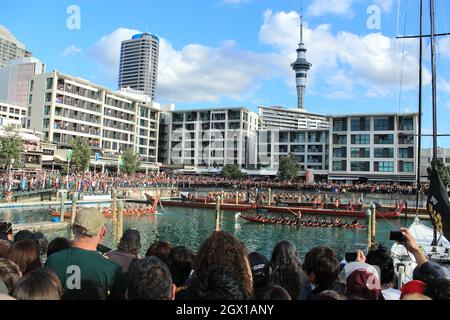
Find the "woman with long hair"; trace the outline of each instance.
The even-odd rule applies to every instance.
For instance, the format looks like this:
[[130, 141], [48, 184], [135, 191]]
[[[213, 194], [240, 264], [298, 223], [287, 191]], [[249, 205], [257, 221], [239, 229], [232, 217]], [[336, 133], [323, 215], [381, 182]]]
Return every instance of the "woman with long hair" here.
[[229, 233], [222, 231], [216, 231], [203, 243], [197, 254], [194, 266], [195, 273], [200, 274], [208, 271], [212, 268], [218, 266], [230, 271], [240, 286], [244, 294], [244, 299], [251, 299], [253, 295], [253, 283], [252, 274], [248, 258], [247, 250], [241, 241]]
[[303, 287], [306, 283], [306, 276], [302, 270], [301, 261], [296, 248], [292, 242], [288, 241], [280, 241], [275, 247], [272, 254], [270, 265], [272, 271], [270, 284], [273, 286], [277, 285], [287, 290], [293, 300], [299, 300], [300, 298]]

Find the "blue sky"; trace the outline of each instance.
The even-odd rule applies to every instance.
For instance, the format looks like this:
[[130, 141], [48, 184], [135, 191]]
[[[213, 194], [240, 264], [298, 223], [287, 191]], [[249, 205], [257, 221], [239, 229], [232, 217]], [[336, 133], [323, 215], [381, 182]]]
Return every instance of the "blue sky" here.
[[[96, 0], [47, 0], [33, 1], [18, 0], [3, 2], [0, 14], [0, 24], [4, 25], [38, 57], [47, 64], [47, 71], [56, 70], [78, 76], [112, 88], [117, 87], [118, 49], [120, 42], [138, 31], [148, 31], [161, 37], [159, 83], [157, 100], [163, 103], [172, 102], [179, 108], [222, 106], [244, 106], [256, 110], [257, 105], [277, 105], [292, 107], [296, 106], [295, 78], [289, 66], [295, 59], [298, 36], [300, 0], [138, 0], [118, 1]], [[308, 49], [307, 57], [313, 63], [308, 82], [306, 106], [308, 111], [328, 113], [417, 111], [417, 70], [418, 40], [395, 41], [398, 24], [400, 33], [414, 34], [418, 32], [418, 0], [410, 1], [400, 0], [400, 13], [395, 0], [304, 0], [305, 42]], [[439, 132], [450, 132], [450, 38], [441, 38], [438, 46]], [[429, 44], [426, 40], [424, 115], [424, 129], [431, 131]], [[450, 12], [450, 4], [445, 0], [436, 0], [437, 32], [450, 32], [446, 12]], [[79, 6], [81, 14], [81, 29], [71, 30], [65, 26], [70, 15], [65, 12], [70, 5]], [[366, 22], [371, 15], [366, 12], [371, 4], [380, 9], [381, 29], [369, 29]], [[440, 144], [450, 145], [449, 139], [440, 138]], [[431, 146], [431, 139], [424, 139], [424, 146]], [[425, 29], [429, 29], [427, 11]]]

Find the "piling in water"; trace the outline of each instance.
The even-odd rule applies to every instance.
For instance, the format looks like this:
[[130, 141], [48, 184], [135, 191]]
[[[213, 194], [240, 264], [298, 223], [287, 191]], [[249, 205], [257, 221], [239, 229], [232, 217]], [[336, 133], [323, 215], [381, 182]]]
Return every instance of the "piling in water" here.
[[219, 196], [217, 196], [216, 205], [216, 225], [215, 229], [216, 231], [220, 231], [220, 213], [221, 197]]
[[65, 204], [65, 193], [62, 189], [60, 192], [60, 221], [63, 222], [64, 222], [65, 216], [65, 210], [64, 206]]
[[118, 210], [119, 214], [117, 228], [117, 243], [119, 242], [122, 236], [123, 232], [123, 220], [124, 206], [123, 201], [119, 201], [119, 208]]

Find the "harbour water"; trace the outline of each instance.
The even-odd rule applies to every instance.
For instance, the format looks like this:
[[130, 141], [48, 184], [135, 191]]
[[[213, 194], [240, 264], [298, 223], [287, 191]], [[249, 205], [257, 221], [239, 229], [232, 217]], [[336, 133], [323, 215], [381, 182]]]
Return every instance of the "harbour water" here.
[[[298, 228], [279, 225], [265, 225], [248, 222], [237, 217], [235, 212], [224, 211], [221, 216], [221, 228], [233, 234], [244, 242], [249, 251], [255, 251], [265, 254], [269, 259], [272, 250], [276, 243], [282, 240], [290, 240], [296, 245], [302, 257], [313, 247], [323, 245], [332, 247], [341, 259], [347, 251], [355, 251], [355, 243], [367, 243], [367, 230], [363, 229], [357, 230], [349, 230], [329, 228], [314, 228], [304, 227]], [[124, 217], [124, 230], [134, 228], [140, 231], [142, 239], [142, 249], [140, 253], [144, 254], [147, 249], [154, 241], [161, 240], [170, 241], [173, 246], [184, 245], [196, 252], [204, 240], [213, 232], [215, 225], [215, 211], [211, 210], [171, 207], [158, 210], [163, 212], [155, 216]], [[0, 211], [0, 221], [8, 221], [14, 223], [25, 223], [51, 220], [48, 209], [37, 208], [22, 210], [6, 210]], [[377, 219], [377, 242], [389, 247], [393, 244], [389, 239], [389, 231], [396, 230], [403, 226], [409, 226], [413, 219], [399, 219], [391, 220]], [[107, 236], [103, 244], [111, 248], [116, 248], [114, 237], [115, 228], [111, 220], [108, 220], [108, 229]], [[49, 241], [58, 236], [69, 237], [69, 231], [54, 231], [44, 234]], [[364, 219], [359, 222], [365, 224]]]

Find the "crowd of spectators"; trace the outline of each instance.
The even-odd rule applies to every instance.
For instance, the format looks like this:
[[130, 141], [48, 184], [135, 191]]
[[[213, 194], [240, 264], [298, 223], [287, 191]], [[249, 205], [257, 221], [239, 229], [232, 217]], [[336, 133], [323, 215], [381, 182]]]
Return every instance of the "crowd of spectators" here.
[[338, 258], [332, 248], [322, 246], [311, 249], [302, 260], [295, 245], [289, 241], [282, 241], [276, 244], [270, 257], [254, 252], [250, 252], [240, 240], [231, 234], [223, 231], [216, 231], [205, 240], [196, 253], [183, 246], [172, 247], [168, 241], [156, 241], [146, 251], [141, 245], [141, 237], [138, 231], [130, 229], [125, 231], [116, 249], [103, 254], [99, 252], [100, 245], [107, 234], [104, 216], [94, 208], [80, 209], [73, 225], [74, 239], [57, 238], [48, 243], [42, 234], [24, 231], [13, 234], [11, 224], [0, 223], [0, 299], [35, 300], [174, 300], [405, 300], [450, 300], [450, 282], [428, 259], [419, 247], [408, 229], [401, 229], [405, 239], [402, 243], [417, 262], [414, 279], [397, 289], [394, 285], [395, 281], [394, 262], [388, 250], [381, 246], [371, 249], [366, 256], [361, 250], [356, 253], [356, 262], [347, 262]]

